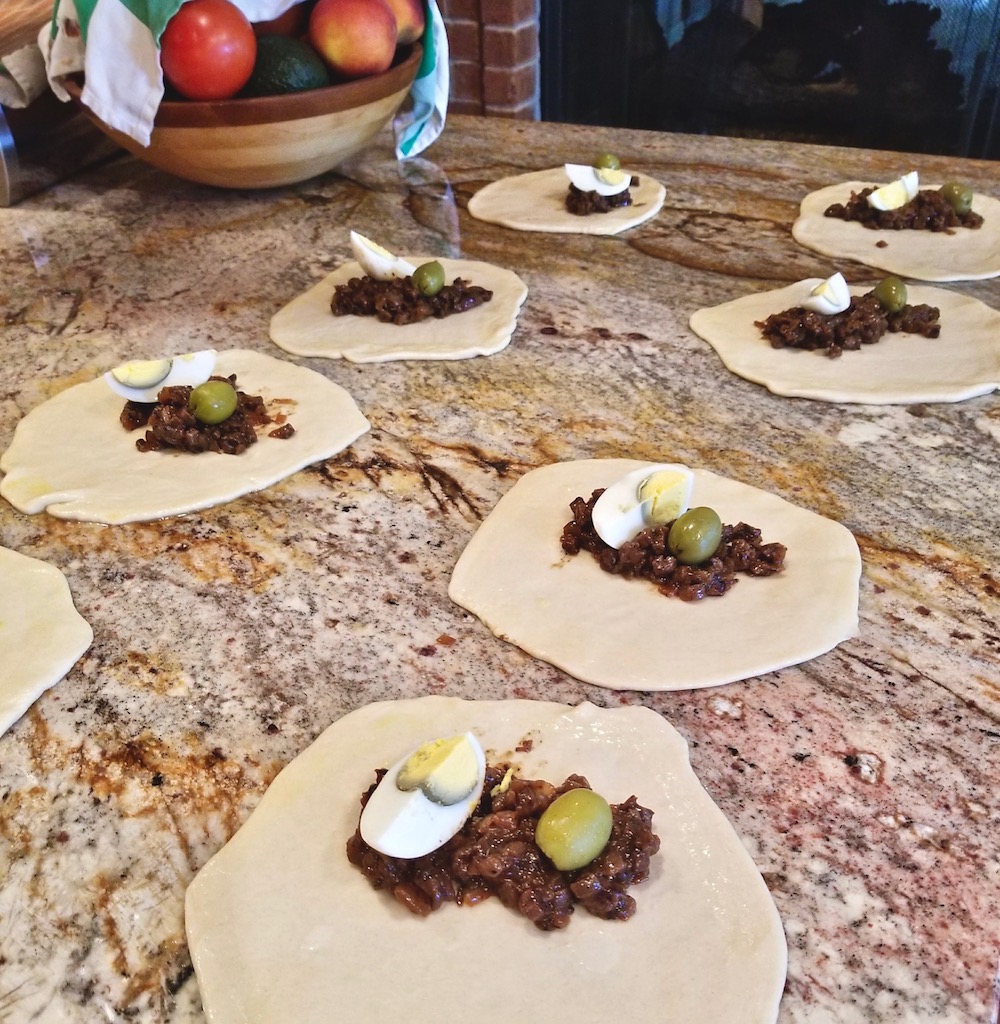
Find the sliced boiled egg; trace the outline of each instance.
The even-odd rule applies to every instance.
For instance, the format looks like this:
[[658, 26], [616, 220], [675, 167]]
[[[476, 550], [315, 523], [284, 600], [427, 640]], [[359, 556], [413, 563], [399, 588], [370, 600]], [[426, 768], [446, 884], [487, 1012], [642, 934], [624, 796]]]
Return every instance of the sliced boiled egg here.
[[822, 281], [811, 290], [808, 298], [801, 302], [801, 306], [806, 309], [827, 315], [842, 312], [850, 306], [851, 298], [848, 286], [842, 274], [838, 272]]
[[473, 734], [468, 732], [461, 735], [429, 741], [403, 757], [387, 771], [369, 798], [362, 812], [359, 825], [362, 838], [370, 846], [387, 856], [405, 858], [416, 858], [434, 851], [459, 832], [479, 802], [485, 779], [486, 762], [483, 750]]
[[127, 399], [138, 402], [155, 402], [161, 388], [172, 386], [196, 386], [208, 380], [214, 369], [217, 355], [216, 350], [211, 349], [168, 358], [153, 360], [134, 360], [121, 365], [105, 373], [104, 378], [111, 390]]
[[578, 189], [585, 192], [592, 191], [604, 196], [618, 195], [629, 187], [631, 179], [631, 173], [619, 169], [605, 168], [597, 168], [587, 165], [565, 164], [565, 171], [572, 184]]
[[677, 464], [655, 464], [632, 472], [608, 486], [594, 505], [592, 519], [595, 530], [603, 541], [616, 549], [650, 526], [667, 524], [688, 509], [693, 483], [693, 474], [687, 467]]
[[387, 281], [396, 278], [402, 279], [412, 274], [416, 268], [413, 264], [393, 254], [383, 247], [354, 231], [350, 231], [351, 248], [356, 260], [367, 275], [376, 280]]
[[913, 199], [918, 191], [918, 172], [912, 171], [898, 179], [873, 191], [867, 198], [869, 205], [879, 211], [889, 211], [900, 208]]

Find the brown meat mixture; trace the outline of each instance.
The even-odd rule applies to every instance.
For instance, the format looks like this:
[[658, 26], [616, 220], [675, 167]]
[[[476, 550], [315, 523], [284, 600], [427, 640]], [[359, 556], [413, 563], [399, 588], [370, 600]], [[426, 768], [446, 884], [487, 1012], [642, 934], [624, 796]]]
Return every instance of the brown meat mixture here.
[[[120, 417], [121, 424], [129, 432], [146, 426], [145, 436], [136, 441], [136, 448], [142, 452], [171, 449], [195, 453], [207, 451], [236, 455], [240, 454], [257, 441], [257, 428], [273, 423], [278, 424], [267, 436], [285, 440], [294, 434], [294, 428], [282, 414], [271, 418], [261, 397], [247, 395], [237, 388], [238, 405], [234, 413], [223, 422], [213, 425], [204, 424], [197, 420], [188, 407], [192, 386], [171, 386], [160, 389], [155, 403], [126, 402]], [[228, 381], [236, 389], [236, 375], [225, 377], [214, 376], [210, 379]]]
[[690, 601], [723, 595], [737, 583], [737, 572], [752, 576], [770, 576], [783, 570], [786, 547], [779, 543], [761, 543], [761, 530], [746, 524], [723, 525], [720, 546], [711, 558], [695, 566], [681, 564], [669, 551], [667, 541], [671, 523], [646, 529], [617, 549], [605, 543], [593, 528], [592, 515], [594, 504], [603, 492], [603, 488], [594, 491], [588, 502], [579, 496], [569, 504], [574, 518], [564, 526], [561, 537], [562, 549], [573, 556], [584, 550], [589, 551], [604, 571], [630, 578], [639, 577], [653, 581], [662, 594]]
[[380, 322], [401, 325], [411, 324], [433, 317], [439, 319], [468, 310], [490, 301], [494, 295], [491, 290], [470, 284], [457, 276], [450, 285], [446, 284], [434, 296], [425, 296], [414, 285], [411, 277], [380, 282], [367, 275], [352, 278], [345, 284], [337, 285], [331, 303], [333, 315], [375, 316]]
[[639, 176], [632, 176], [630, 182], [630, 188], [611, 196], [603, 196], [595, 191], [584, 191], [579, 189], [571, 183], [565, 199], [565, 205], [568, 212], [575, 215], [583, 216], [594, 214], [608, 213], [613, 209], [630, 206], [633, 201], [630, 189], [638, 187], [639, 183]]
[[973, 211], [958, 215], [944, 196], [937, 189], [920, 190], [914, 198], [903, 206], [891, 211], [878, 211], [868, 203], [867, 198], [877, 187], [871, 186], [856, 193], [852, 191], [851, 198], [846, 204], [834, 203], [823, 212], [825, 216], [850, 221], [857, 221], [867, 228], [896, 230], [909, 229], [928, 230], [934, 232], [948, 231], [957, 227], [977, 229], [983, 224], [983, 217]]
[[[347, 843], [347, 858], [365, 874], [373, 888], [386, 890], [411, 912], [426, 916], [446, 902], [472, 906], [494, 895], [509, 908], [527, 917], [542, 931], [567, 927], [576, 905], [599, 918], [626, 920], [635, 912], [636, 902], [627, 892], [628, 887], [648, 879], [650, 859], [661, 843], [652, 830], [652, 811], [638, 804], [634, 796], [612, 807], [613, 825], [608, 845], [594, 861], [577, 871], [560, 872], [533, 841], [538, 817], [558, 795], [575, 788], [590, 788], [586, 778], [573, 774], [557, 787], [547, 782], [512, 777], [508, 789], [494, 796], [493, 791], [503, 778], [507, 765], [487, 767], [482, 800], [461, 831], [436, 851], [416, 859], [390, 858], [369, 847], [357, 830]], [[376, 781], [360, 799], [363, 808], [386, 769], [376, 771]]]
[[797, 306], [769, 316], [766, 320], [754, 322], [774, 348], [795, 348], [824, 351], [831, 358], [839, 357], [845, 351], [857, 351], [862, 345], [877, 343], [886, 332], [916, 334], [929, 338], [936, 338], [940, 335], [939, 308], [924, 304], [906, 305], [896, 313], [887, 313], [872, 292], [852, 298], [849, 308], [840, 313], [822, 314]]

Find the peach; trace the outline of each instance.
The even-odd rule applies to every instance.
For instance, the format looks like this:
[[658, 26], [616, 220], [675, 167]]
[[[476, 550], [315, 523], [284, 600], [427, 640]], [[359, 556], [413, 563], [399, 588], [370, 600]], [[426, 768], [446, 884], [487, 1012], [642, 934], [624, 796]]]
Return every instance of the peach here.
[[425, 27], [425, 12], [422, 0], [386, 0], [396, 17], [397, 29], [397, 45], [407, 45], [417, 40], [423, 35]]
[[318, 0], [310, 16], [308, 32], [309, 40], [333, 71], [346, 78], [356, 78], [383, 72], [391, 65], [395, 53], [397, 38], [396, 18], [386, 0]]
[[274, 19], [253, 23], [254, 32], [257, 36], [270, 35], [280, 35], [299, 36], [305, 33], [311, 5], [310, 0], [302, 0]]

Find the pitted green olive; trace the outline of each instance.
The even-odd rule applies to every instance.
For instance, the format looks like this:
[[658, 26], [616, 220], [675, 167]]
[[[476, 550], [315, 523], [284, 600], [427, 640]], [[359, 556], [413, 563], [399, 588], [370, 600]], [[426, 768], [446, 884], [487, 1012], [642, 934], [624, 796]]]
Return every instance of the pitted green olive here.
[[907, 302], [907, 289], [905, 284], [899, 277], [890, 276], [880, 281], [872, 291], [874, 296], [888, 313], [896, 313], [903, 309]]
[[576, 788], [563, 793], [554, 800], [541, 815], [536, 826], [535, 842], [560, 871], [573, 871], [593, 861], [603, 850], [611, 835], [613, 818], [609, 803], [601, 796], [588, 788]]
[[227, 419], [235, 412], [238, 402], [237, 391], [227, 380], [210, 380], [193, 388], [188, 401], [188, 407], [198, 421], [207, 425], [219, 424]]
[[445, 284], [445, 273], [442, 264], [436, 260], [421, 265], [416, 268], [412, 275], [413, 284], [424, 296], [431, 297], [439, 293]]
[[721, 543], [722, 522], [718, 514], [713, 509], [703, 506], [690, 509], [675, 520], [669, 531], [667, 541], [669, 550], [682, 564], [695, 565], [705, 561], [713, 556]]
[[971, 212], [973, 200], [973, 193], [971, 188], [958, 182], [949, 182], [940, 187], [940, 192], [957, 215], [963, 215]]
[[621, 164], [619, 159], [615, 154], [609, 153], [601, 153], [596, 159], [593, 165], [595, 168], [617, 170], [621, 170]]

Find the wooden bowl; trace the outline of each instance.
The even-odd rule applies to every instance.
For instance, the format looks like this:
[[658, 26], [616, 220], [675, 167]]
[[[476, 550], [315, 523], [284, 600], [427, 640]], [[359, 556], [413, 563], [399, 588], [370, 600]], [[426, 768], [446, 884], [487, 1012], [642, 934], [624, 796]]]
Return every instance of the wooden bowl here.
[[390, 121], [409, 91], [421, 60], [422, 46], [417, 43], [400, 51], [392, 67], [382, 74], [322, 88], [284, 95], [214, 101], [162, 101], [159, 107], [148, 147], [107, 125], [81, 102], [81, 82], [66, 81], [66, 89], [92, 122], [127, 151], [144, 161], [187, 180], [229, 188], [275, 187], [303, 181], [330, 170], [366, 145]]

